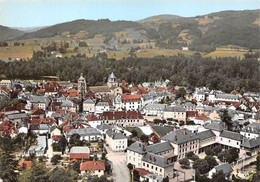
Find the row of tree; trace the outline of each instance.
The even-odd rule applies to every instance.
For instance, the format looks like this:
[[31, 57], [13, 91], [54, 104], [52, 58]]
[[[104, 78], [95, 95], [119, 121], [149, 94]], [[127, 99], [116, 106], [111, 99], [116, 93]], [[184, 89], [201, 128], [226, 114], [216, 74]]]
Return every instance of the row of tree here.
[[209, 87], [211, 89], [219, 89], [230, 93], [234, 88], [243, 92], [250, 90], [251, 91], [259, 91], [260, 85], [259, 74], [259, 63], [256, 58], [246, 58], [242, 60], [235, 58], [202, 58], [199, 53], [190, 57], [186, 57], [180, 54], [176, 56], [166, 57], [163, 56], [151, 58], [137, 58], [131, 57], [118, 61], [102, 56], [102, 60], [99, 56], [90, 58], [64, 58], [60, 59], [56, 58], [49, 59], [43, 58], [35, 58], [28, 61], [24, 61], [6, 62], [0, 61], [0, 73], [7, 78], [12, 79], [39, 79], [43, 76], [58, 76], [60, 80], [68, 80], [76, 82], [80, 74], [83, 73], [89, 85], [102, 85], [107, 81], [107, 77], [112, 71], [120, 79], [132, 83], [152, 82], [152, 81], [169, 79], [173, 85], [182, 85], [191, 88], [205, 86]]

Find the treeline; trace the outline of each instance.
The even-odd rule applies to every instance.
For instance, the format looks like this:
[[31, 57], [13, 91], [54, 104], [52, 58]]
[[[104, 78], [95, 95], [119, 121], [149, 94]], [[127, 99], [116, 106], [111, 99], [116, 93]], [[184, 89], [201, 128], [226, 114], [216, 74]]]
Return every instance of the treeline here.
[[0, 74], [2, 78], [15, 79], [41, 79], [42, 76], [58, 76], [60, 80], [68, 80], [76, 82], [80, 74], [83, 73], [89, 85], [101, 85], [106, 83], [108, 75], [113, 71], [118, 78], [118, 79], [125, 80], [129, 83], [133, 83], [152, 82], [158, 80], [162, 80], [169, 79], [173, 85], [182, 85], [191, 88], [205, 86], [209, 87], [211, 89], [218, 89], [229, 92], [235, 89], [243, 91], [259, 91], [260, 87], [259, 72], [259, 63], [256, 58], [249, 57], [241, 60], [242, 59], [227, 57], [229, 58], [202, 58], [198, 52], [190, 57], [186, 57], [180, 54], [177, 56], [165, 57], [163, 56], [151, 58], [137, 58], [131, 57], [118, 61], [111, 59], [107, 59], [104, 55], [101, 60], [101, 57], [84, 58], [77, 57], [69, 58], [55, 58], [51, 59], [43, 58], [35, 58], [28, 61], [24, 61], [6, 62], [0, 61]]

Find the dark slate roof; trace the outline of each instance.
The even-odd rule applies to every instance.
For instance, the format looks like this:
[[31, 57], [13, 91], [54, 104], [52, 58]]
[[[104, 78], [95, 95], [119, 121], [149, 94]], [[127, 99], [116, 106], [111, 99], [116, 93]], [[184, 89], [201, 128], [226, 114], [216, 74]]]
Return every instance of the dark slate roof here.
[[174, 163], [167, 164], [167, 158], [166, 158], [162, 156], [151, 153], [147, 152], [149, 153], [147, 153], [143, 156], [142, 161], [150, 163], [160, 167], [163, 167], [164, 168], [168, 166], [174, 165]]
[[163, 110], [166, 112], [185, 112], [185, 109], [181, 107], [175, 107], [169, 106], [171, 107], [167, 107]]
[[205, 131], [204, 131], [197, 133], [198, 137], [199, 137], [200, 141], [211, 138], [216, 136], [211, 130], [207, 130]]
[[120, 132], [115, 131], [111, 129], [109, 129], [106, 133], [109, 137], [115, 140], [120, 139], [127, 139], [127, 137], [125, 136]]
[[138, 141], [136, 141], [136, 142], [131, 144], [131, 145], [127, 147], [127, 151], [128, 150], [141, 154], [143, 154], [147, 152], [147, 146], [142, 143]]
[[96, 128], [100, 130], [107, 130], [112, 128], [112, 127], [106, 124], [100, 124], [102, 125], [98, 125]]
[[223, 137], [231, 139], [238, 141], [242, 141], [243, 137], [240, 133], [230, 131], [224, 130], [220, 133], [220, 137]]
[[109, 75], [109, 79], [116, 79], [116, 78], [113, 72]]
[[241, 147], [250, 148], [252, 148], [260, 146], [260, 137], [256, 137], [258, 138], [249, 139], [245, 138], [241, 144]]
[[162, 142], [164, 143], [159, 143], [147, 146], [147, 151], [151, 153], [157, 154], [165, 151], [172, 150], [173, 148], [169, 142]]
[[[193, 133], [190, 131], [186, 129], [181, 129], [173, 131], [172, 132], [166, 135], [161, 138], [163, 140], [169, 141], [176, 144], [180, 144], [190, 141], [194, 140], [199, 139], [198, 135]], [[185, 130], [185, 134], [183, 133]]]
[[225, 164], [220, 164], [220, 165], [213, 167], [215, 168], [217, 172], [222, 170], [224, 174], [227, 174], [233, 171], [232, 166], [231, 168], [231, 164], [227, 163], [223, 163]]
[[154, 132], [159, 135], [159, 137], [165, 136], [167, 134], [172, 131], [172, 128], [170, 127], [154, 126], [151, 127]]
[[210, 123], [204, 127], [207, 129], [218, 131], [223, 131], [224, 129], [224, 124], [221, 122], [214, 122]]
[[72, 129], [66, 134], [69, 136], [71, 136], [76, 133], [80, 135], [81, 136], [88, 136], [93, 135], [98, 136], [96, 135], [101, 135], [101, 133], [94, 128], [89, 127], [89, 128], [73, 129]]

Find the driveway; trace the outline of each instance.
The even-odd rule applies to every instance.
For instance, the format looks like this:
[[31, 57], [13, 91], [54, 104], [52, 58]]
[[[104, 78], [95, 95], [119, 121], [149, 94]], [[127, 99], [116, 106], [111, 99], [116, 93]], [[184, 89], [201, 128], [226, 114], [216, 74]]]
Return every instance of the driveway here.
[[129, 182], [130, 180], [129, 171], [127, 167], [126, 160], [126, 153], [122, 152], [113, 152], [109, 147], [105, 146], [107, 153], [106, 157], [111, 161], [113, 165], [112, 168], [112, 177], [114, 182]]

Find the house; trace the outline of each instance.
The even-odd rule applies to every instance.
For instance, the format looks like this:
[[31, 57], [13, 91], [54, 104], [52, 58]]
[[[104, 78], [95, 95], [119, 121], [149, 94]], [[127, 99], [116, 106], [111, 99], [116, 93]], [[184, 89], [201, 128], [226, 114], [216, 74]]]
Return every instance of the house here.
[[195, 111], [196, 109], [196, 105], [191, 102], [184, 102], [186, 103], [182, 104], [182, 107], [187, 111]]
[[246, 138], [250, 139], [259, 137], [260, 135], [260, 123], [255, 123], [257, 122], [253, 123], [252, 123], [244, 127], [240, 132], [240, 134]]
[[173, 153], [174, 149], [172, 145], [168, 142], [159, 143], [152, 145], [147, 146], [142, 143], [137, 141], [129, 146], [127, 149], [127, 163], [131, 163], [134, 167], [135, 168], [141, 168], [150, 172], [156, 175], [161, 175], [159, 176], [165, 177], [167, 176], [172, 177], [172, 174], [175, 155]]
[[6, 117], [6, 118], [16, 124], [20, 123], [23, 121], [21, 120], [28, 119], [30, 117], [28, 113], [15, 113], [13, 114], [8, 114]]
[[229, 103], [232, 102], [239, 102], [240, 100], [238, 95], [229, 94], [217, 93], [210, 93], [209, 96], [208, 100], [214, 103], [215, 102], [216, 102], [220, 101]]
[[49, 125], [46, 123], [37, 123], [35, 124], [30, 124], [30, 129], [32, 133], [39, 135], [48, 134], [49, 132]]
[[12, 121], [6, 120], [4, 121], [0, 124], [0, 135], [3, 136], [9, 136], [13, 137], [16, 136], [16, 132], [14, 123], [10, 122]]
[[196, 93], [195, 91], [194, 98], [195, 98], [197, 102], [201, 102], [205, 100], [206, 98], [206, 93], [203, 91], [197, 91]]
[[101, 100], [105, 100], [109, 98], [111, 93], [110, 90], [111, 89], [107, 86], [92, 86], [94, 87], [89, 87], [89, 90], [94, 93], [95, 97], [101, 99]]
[[226, 148], [230, 148], [231, 147], [239, 149], [240, 147], [240, 145], [243, 139], [243, 136], [239, 133], [226, 130], [223, 130], [220, 134], [218, 140], [217, 140], [219, 144], [220, 144], [226, 147]]
[[192, 152], [195, 154], [198, 154], [199, 150], [199, 137], [195, 134], [188, 130], [184, 128], [183, 129], [175, 130], [169, 133], [161, 138], [162, 141], [169, 141], [173, 147], [174, 149], [174, 153], [178, 159], [184, 158], [187, 153]]
[[87, 124], [94, 128], [95, 128], [99, 125], [102, 124], [102, 121], [98, 118], [99, 117], [94, 114], [89, 114], [86, 116], [86, 120]]
[[122, 134], [121, 132], [111, 129], [110, 129], [106, 132], [106, 136], [105, 140], [109, 147], [114, 151], [124, 151], [127, 147], [127, 137]]
[[95, 100], [89, 98], [83, 102], [83, 112], [88, 113], [94, 113], [95, 111]]
[[37, 136], [37, 142], [36, 146], [32, 146], [28, 149], [28, 153], [31, 154], [35, 154], [36, 156], [40, 155], [44, 155], [47, 149], [47, 140], [46, 136]]
[[18, 128], [18, 133], [22, 133], [27, 134], [28, 132], [28, 123], [24, 121], [23, 121], [19, 124], [18, 125], [17, 130]]
[[109, 102], [98, 102], [95, 106], [95, 113], [98, 114], [102, 113], [106, 111], [110, 111], [110, 107], [108, 103]]
[[62, 134], [61, 130], [55, 125], [54, 125], [50, 127], [50, 133], [49, 131], [51, 138], [54, 136], [61, 136]]
[[82, 175], [84, 174], [93, 175], [97, 175], [99, 177], [103, 175], [104, 175], [105, 167], [105, 162], [101, 161], [85, 161], [87, 162], [80, 163], [80, 170]]
[[140, 177], [139, 179], [140, 181], [144, 181], [148, 180], [149, 182], [149, 179], [145, 177], [147, 174], [153, 174], [147, 170], [140, 168], [135, 168], [131, 171], [133, 172], [136, 171]]
[[240, 146], [240, 156], [243, 156], [241, 155], [248, 153], [246, 152], [253, 154], [251, 155], [257, 154], [260, 149], [260, 137], [256, 137], [258, 138], [254, 138], [248, 139], [249, 138], [244, 138]]
[[80, 136], [80, 140], [92, 141], [96, 141], [100, 140], [102, 136], [101, 133], [94, 128], [88, 127], [88, 128], [72, 129], [67, 132], [66, 135], [67, 140], [69, 141], [71, 136], [74, 134], [79, 134]]
[[184, 108], [180, 107], [175, 107], [169, 106], [171, 107], [166, 107], [163, 112], [163, 119], [166, 119], [171, 118], [175, 120], [182, 121], [184, 121], [185, 123], [186, 119], [186, 112]]
[[75, 103], [69, 100], [63, 100], [61, 106], [62, 109], [66, 111], [69, 111], [73, 113], [76, 113], [77, 109], [77, 107]]
[[143, 126], [145, 122], [144, 118], [143, 117], [139, 111], [108, 111], [110, 112], [105, 112], [101, 113], [98, 117], [98, 119], [102, 121], [102, 123], [110, 125], [125, 126]]
[[214, 167], [214, 168], [209, 171], [208, 176], [210, 179], [212, 178], [213, 174], [218, 172], [221, 171], [222, 171], [226, 178], [227, 179], [233, 170], [231, 166], [232, 165], [228, 163], [225, 163], [218, 165]]
[[195, 124], [202, 125], [202, 126], [206, 124], [209, 124], [211, 120], [209, 120], [211, 119], [204, 115], [198, 115], [200, 116], [196, 116], [194, 120], [193, 120]]
[[70, 156], [70, 161], [75, 161], [80, 160], [80, 161], [89, 159], [90, 157], [90, 151], [89, 147], [83, 147], [75, 146], [71, 148], [70, 151], [69, 158]]
[[147, 116], [156, 116], [160, 118], [164, 117], [163, 116], [163, 112], [167, 106], [166, 104], [150, 104], [146, 105], [143, 109], [143, 114], [145, 114]]
[[217, 142], [216, 141], [216, 135], [210, 130], [207, 130], [199, 132], [197, 134], [199, 138], [199, 153], [201, 153], [205, 152], [207, 148], [211, 148], [215, 146]]
[[97, 125], [96, 129], [100, 132], [101, 132], [102, 135], [105, 135], [108, 130], [113, 128], [112, 127], [112, 126], [105, 124], [99, 124], [101, 125]]
[[123, 107], [121, 108], [127, 111], [132, 110], [137, 110], [141, 109], [141, 96], [136, 94], [134, 95], [122, 95], [121, 97], [122, 103], [121, 107]]
[[161, 176], [165, 178], [167, 175], [169, 178], [173, 178], [173, 176], [174, 162], [170, 160], [163, 156], [154, 154], [149, 152], [148, 152], [143, 156], [141, 164], [142, 168], [149, 171], [153, 173]]
[[35, 108], [37, 109], [32, 110], [30, 114], [31, 116], [31, 118], [41, 118], [41, 119], [45, 117], [45, 111], [43, 109], [39, 109]]
[[26, 108], [31, 109], [41, 109], [46, 110], [49, 105], [50, 101], [51, 100], [47, 97], [43, 96], [39, 96], [31, 95], [29, 99], [28, 101], [27, 99], [27, 103]]

